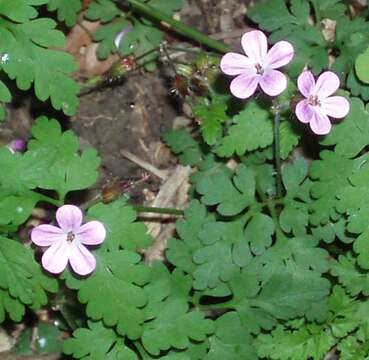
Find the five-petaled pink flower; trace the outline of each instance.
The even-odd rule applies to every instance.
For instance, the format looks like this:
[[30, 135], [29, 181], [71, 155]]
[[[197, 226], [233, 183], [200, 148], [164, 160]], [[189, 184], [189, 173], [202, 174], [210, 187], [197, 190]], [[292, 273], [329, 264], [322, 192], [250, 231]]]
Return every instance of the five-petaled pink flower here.
[[279, 41], [268, 51], [267, 39], [264, 33], [258, 30], [245, 33], [242, 37], [241, 43], [246, 56], [232, 52], [226, 54], [222, 57], [220, 65], [222, 71], [228, 75], [238, 75], [232, 81], [230, 87], [231, 93], [238, 98], [245, 99], [253, 95], [259, 83], [261, 88], [267, 95], [274, 96], [278, 95], [286, 89], [287, 85], [287, 80], [285, 75], [276, 69], [288, 64], [292, 59], [294, 55], [294, 50], [291, 44], [286, 41]]
[[309, 123], [311, 130], [316, 134], [321, 135], [325, 135], [329, 133], [331, 129], [331, 123], [328, 116], [335, 118], [342, 118], [346, 116], [350, 109], [350, 105], [347, 99], [341, 96], [330, 96], [338, 89], [340, 84], [338, 76], [334, 72], [327, 71], [321, 74], [315, 83], [314, 75], [309, 71], [304, 71], [299, 76], [297, 81], [300, 92], [304, 95], [306, 99], [300, 101], [296, 107], [296, 115], [299, 120], [304, 123]]
[[39, 246], [50, 246], [45, 252], [42, 257], [42, 266], [51, 273], [56, 274], [61, 273], [65, 268], [69, 261], [74, 272], [82, 276], [90, 274], [96, 268], [96, 261], [93, 255], [87, 249], [84, 245], [97, 245], [103, 242], [106, 236], [106, 231], [104, 225], [98, 221], [90, 221], [83, 225], [82, 224], [83, 213], [77, 206], [71, 205], [64, 205], [57, 210], [56, 215], [56, 220], [60, 227], [46, 224], [40, 225], [34, 228], [31, 233], [31, 238], [32, 242]]

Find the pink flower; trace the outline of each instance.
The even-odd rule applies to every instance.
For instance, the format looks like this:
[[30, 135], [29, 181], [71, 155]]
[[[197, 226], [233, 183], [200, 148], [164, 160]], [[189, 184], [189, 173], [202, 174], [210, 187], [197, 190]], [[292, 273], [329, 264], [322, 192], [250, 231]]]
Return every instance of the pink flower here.
[[61, 273], [65, 268], [69, 261], [74, 272], [80, 275], [86, 275], [91, 273], [96, 267], [96, 261], [93, 255], [87, 249], [84, 245], [97, 245], [103, 242], [106, 236], [106, 231], [104, 225], [98, 221], [91, 221], [81, 226], [83, 216], [81, 211], [77, 206], [71, 205], [64, 205], [57, 210], [56, 217], [59, 227], [45, 224], [35, 227], [31, 233], [31, 238], [32, 242], [39, 246], [50, 246], [45, 252], [42, 257], [42, 266], [51, 273], [56, 274]]
[[261, 88], [267, 95], [276, 96], [283, 92], [287, 86], [287, 81], [286, 77], [282, 72], [275, 70], [289, 63], [292, 59], [294, 55], [294, 50], [291, 44], [286, 41], [278, 41], [268, 52], [267, 39], [264, 33], [258, 30], [245, 33], [242, 37], [241, 42], [244, 51], [247, 56], [232, 52], [226, 54], [222, 57], [220, 65], [222, 71], [228, 75], [238, 75], [231, 83], [230, 88], [232, 94], [236, 97], [243, 99], [247, 98], [253, 95], [259, 83]]
[[316, 82], [311, 71], [304, 71], [299, 76], [297, 81], [300, 92], [304, 95], [306, 99], [299, 102], [298, 103], [295, 110], [297, 118], [304, 123], [309, 123], [311, 130], [316, 134], [321, 135], [325, 135], [329, 133], [331, 129], [331, 123], [328, 116], [335, 118], [343, 118], [348, 114], [350, 107], [348, 100], [341, 96], [330, 96], [338, 89], [340, 84], [338, 76], [334, 72], [326, 71], [320, 75]]

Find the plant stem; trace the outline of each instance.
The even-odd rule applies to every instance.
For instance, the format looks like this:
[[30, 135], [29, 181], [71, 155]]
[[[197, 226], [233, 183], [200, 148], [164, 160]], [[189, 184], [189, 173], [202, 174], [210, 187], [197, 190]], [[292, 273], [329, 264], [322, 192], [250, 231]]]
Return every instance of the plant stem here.
[[317, 2], [316, 0], [310, 0], [312, 6], [314, 11], [316, 24], [318, 27], [320, 24], [320, 14]]
[[37, 193], [37, 195], [39, 199], [39, 201], [42, 201], [47, 202], [51, 204], [56, 206], [60, 206], [64, 204], [59, 200], [49, 197], [49, 196]]
[[184, 211], [179, 209], [171, 208], [152, 207], [144, 206], [138, 206], [134, 205], [132, 206], [137, 212], [142, 213], [149, 213], [166, 214], [173, 215], [182, 216], [184, 215]]
[[274, 155], [275, 159], [276, 181], [276, 195], [277, 199], [281, 198], [282, 196], [282, 185], [281, 168], [280, 147], [280, 111], [277, 105], [275, 109], [274, 124]]
[[150, 19], [154, 19], [157, 21], [162, 22], [169, 26], [172, 30], [176, 32], [200, 43], [208, 47], [222, 53], [229, 51], [229, 47], [223, 43], [213, 39], [206, 35], [181, 22], [174, 19], [170, 16], [155, 8], [149, 5], [138, 0], [123, 0], [122, 2], [130, 5], [133, 9], [135, 11]]

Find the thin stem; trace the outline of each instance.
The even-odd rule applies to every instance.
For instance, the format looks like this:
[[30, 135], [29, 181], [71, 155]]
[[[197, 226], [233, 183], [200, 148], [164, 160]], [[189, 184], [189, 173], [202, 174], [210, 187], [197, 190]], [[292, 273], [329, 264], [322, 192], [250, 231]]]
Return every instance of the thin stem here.
[[55, 199], [50, 197], [49, 196], [37, 193], [37, 195], [40, 201], [44, 201], [56, 206], [60, 206], [63, 205], [62, 201], [60, 200]]
[[277, 199], [278, 199], [282, 197], [282, 183], [281, 168], [280, 147], [280, 111], [278, 107], [276, 107], [274, 119], [274, 153], [275, 161], [276, 179], [276, 183], [277, 191], [276, 195]]
[[70, 312], [66, 305], [62, 304], [58, 304], [58, 310], [69, 327], [72, 331], [76, 330], [78, 327], [77, 323], [75, 321], [73, 316]]
[[229, 47], [223, 43], [213, 39], [206, 35], [181, 22], [174, 19], [170, 16], [151, 6], [138, 0], [121, 0], [121, 2], [128, 4], [137, 12], [148, 18], [156, 20], [163, 23], [168, 26], [174, 31], [189, 38], [198, 42], [210, 48], [222, 53], [229, 51]]
[[164, 214], [173, 215], [182, 216], [184, 215], [184, 211], [179, 209], [171, 208], [154, 207], [142, 206], [133, 205], [132, 207], [138, 212], [141, 213], [151, 213]]
[[317, 25], [319, 26], [320, 22], [320, 14], [317, 2], [316, 0], [310, 0], [312, 6], [314, 11], [315, 16], [316, 24]]

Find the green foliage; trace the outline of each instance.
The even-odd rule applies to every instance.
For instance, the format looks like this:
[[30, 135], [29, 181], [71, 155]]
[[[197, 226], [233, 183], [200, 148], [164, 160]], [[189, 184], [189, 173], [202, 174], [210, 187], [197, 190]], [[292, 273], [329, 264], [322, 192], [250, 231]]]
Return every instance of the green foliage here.
[[76, 22], [78, 12], [81, 10], [82, 5], [80, 0], [71, 0], [67, 1], [63, 0], [48, 0], [48, 11], [57, 11], [57, 16], [59, 21], [63, 21], [68, 27], [73, 26]]
[[130, 339], [135, 339], [141, 336], [144, 317], [141, 308], [146, 304], [147, 299], [141, 286], [147, 283], [150, 279], [150, 270], [140, 263], [140, 256], [132, 252], [123, 250], [109, 251], [96, 251], [97, 263], [97, 270], [89, 278], [84, 281], [75, 278], [69, 273], [65, 274], [67, 287], [78, 290], [78, 298], [81, 303], [87, 303], [86, 310], [88, 316], [93, 320], [98, 320], [102, 319], [107, 326], [117, 325], [117, 332], [122, 335], [127, 335]]
[[186, 129], [181, 129], [175, 130], [165, 133], [163, 136], [164, 141], [179, 158], [180, 162], [184, 165], [196, 165], [201, 159], [201, 150], [199, 145], [191, 136]]
[[71, 355], [75, 358], [80, 359], [91, 359], [126, 360], [134, 360], [138, 359], [134, 351], [125, 345], [122, 338], [117, 335], [112, 329], [106, 327], [100, 322], [88, 321], [88, 328], [78, 328], [73, 334], [73, 338], [69, 339], [64, 342], [64, 353]]
[[365, 83], [369, 83], [369, 46], [365, 51], [356, 58], [355, 65], [356, 74], [361, 81]]
[[205, 141], [208, 145], [214, 145], [219, 138], [221, 137], [222, 133], [222, 128], [221, 124], [228, 120], [228, 116], [226, 113], [227, 105], [220, 98], [214, 97], [211, 103], [209, 103], [209, 100], [205, 98], [201, 98], [199, 103], [195, 107], [193, 111], [198, 120], [201, 124], [201, 129], [203, 137]]
[[255, 101], [251, 99], [240, 113], [233, 118], [233, 124], [230, 126], [228, 134], [222, 139], [217, 150], [217, 155], [224, 157], [229, 157], [234, 154], [240, 155], [244, 155], [246, 151], [251, 151], [271, 145], [273, 141], [273, 124], [269, 112]]
[[[35, 93], [38, 99], [42, 101], [50, 99], [53, 107], [58, 110], [62, 110], [67, 115], [74, 115], [79, 102], [77, 96], [79, 88], [75, 81], [70, 78], [71, 73], [76, 70], [76, 65], [72, 57], [66, 53], [54, 49], [64, 45], [64, 36], [62, 32], [56, 29], [56, 22], [48, 18], [36, 18], [38, 14], [34, 6], [48, 3], [48, 0], [18, 0], [9, 2], [4, 0], [0, 4], [0, 33], [3, 40], [0, 45], [1, 63], [3, 70], [11, 80], [15, 80], [18, 88], [22, 90], [28, 90], [34, 83]], [[10, 100], [4, 84], [1, 82], [0, 100], [6, 102]], [[58, 16], [64, 18], [64, 2]], [[54, 8], [55, 3], [49, 4]]]
[[146, 229], [144, 224], [139, 222], [135, 222], [137, 216], [134, 210], [127, 203], [127, 199], [121, 199], [109, 204], [100, 203], [90, 208], [88, 212], [88, 216], [94, 219], [98, 219], [103, 222], [107, 230], [110, 241], [105, 243], [101, 246], [111, 251], [120, 249], [120, 247], [126, 250], [135, 251], [149, 246], [151, 242], [151, 238], [146, 233]]
[[[86, 14], [87, 18], [93, 20], [100, 20], [104, 25], [97, 30], [94, 34], [94, 40], [100, 43], [96, 54], [102, 59], [107, 58], [109, 54], [119, 52], [123, 57], [133, 53], [137, 57], [150, 51], [158, 47], [163, 40], [163, 32], [156, 27], [154, 23], [128, 13], [123, 13], [115, 4], [113, 0], [96, 0], [90, 4]], [[170, 15], [175, 11], [180, 9], [183, 5], [183, 0], [177, 0], [168, 2], [161, 0], [151, 0], [146, 3], [151, 6], [159, 10], [168, 15]], [[155, 70], [155, 63], [152, 62], [157, 56], [153, 53], [145, 57], [144, 61], [144, 65], [147, 70]], [[118, 49], [113, 41], [119, 33], [125, 29], [129, 29], [129, 31], [124, 37], [120, 44]]]
[[47, 303], [47, 298], [46, 291], [52, 292], [56, 292], [57, 288], [57, 284], [56, 280], [49, 277], [42, 272], [39, 265], [35, 261], [33, 257], [33, 252], [18, 242], [4, 237], [0, 237], [0, 267], [2, 271], [1, 281], [0, 279], [1, 301], [0, 313], [2, 319], [4, 319], [4, 310], [10, 313], [12, 319], [19, 321], [24, 312], [24, 305], [30, 306], [34, 309], [38, 309]]
[[[364, 315], [368, 308], [368, 304], [360, 302], [347, 296], [342, 288], [335, 287], [329, 301], [329, 316], [327, 320], [324, 324], [307, 324], [302, 320], [296, 320], [279, 326], [269, 334], [259, 334], [256, 345], [259, 356], [273, 359], [294, 360], [306, 360], [312, 358], [317, 360], [321, 359], [332, 347], [338, 343], [338, 348], [344, 353], [350, 353], [350, 348], [348, 342], [354, 345], [357, 341], [361, 342], [366, 339], [367, 333], [367, 317]], [[360, 346], [354, 346], [354, 351], [363, 350], [362, 354], [368, 355], [367, 350], [361, 349]], [[355, 331], [358, 331], [357, 335], [345, 338], [347, 335]], [[346, 354], [344, 357], [350, 359]], [[356, 359], [360, 358], [350, 357]]]
[[270, 0], [257, 3], [247, 15], [264, 30], [272, 32], [270, 39], [272, 43], [282, 40], [287, 40], [291, 42], [295, 49], [295, 56], [292, 63], [288, 67], [289, 74], [296, 77], [305, 65], [312, 69], [315, 73], [319, 73], [328, 63], [328, 55], [325, 48], [326, 42], [320, 30], [309, 22], [309, 16], [311, 11], [309, 2], [304, 0], [292, 0], [290, 8], [286, 7], [286, 2], [282, 0]]

